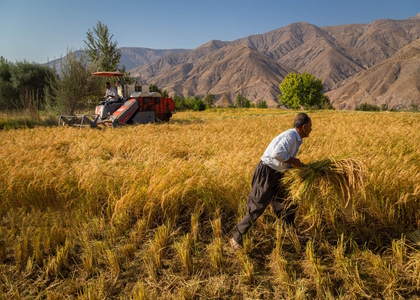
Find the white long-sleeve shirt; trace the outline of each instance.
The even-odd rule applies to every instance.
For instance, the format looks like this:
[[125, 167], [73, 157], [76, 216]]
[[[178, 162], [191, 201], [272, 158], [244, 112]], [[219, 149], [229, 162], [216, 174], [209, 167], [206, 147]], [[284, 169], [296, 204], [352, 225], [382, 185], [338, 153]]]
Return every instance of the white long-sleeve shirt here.
[[302, 143], [302, 140], [299, 134], [295, 128], [285, 131], [273, 139], [265, 151], [261, 159], [264, 163], [273, 169], [279, 171], [284, 171], [293, 167], [291, 166], [293, 165], [283, 162], [288, 160], [291, 156], [295, 158], [300, 147]]
[[[112, 85], [109, 90], [108, 88], [106, 91], [105, 99], [106, 97], [106, 99], [110, 98], [110, 100], [118, 100], [118, 95], [116, 90]], [[114, 96], [114, 98], [112, 97], [108, 97], [110, 96]]]

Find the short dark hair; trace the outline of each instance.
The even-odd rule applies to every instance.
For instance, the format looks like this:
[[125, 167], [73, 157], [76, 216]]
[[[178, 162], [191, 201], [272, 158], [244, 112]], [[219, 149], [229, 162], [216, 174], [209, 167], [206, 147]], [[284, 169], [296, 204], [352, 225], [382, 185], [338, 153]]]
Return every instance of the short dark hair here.
[[110, 85], [110, 83], [108, 82], [104, 83], [107, 85]]
[[309, 116], [305, 113], [299, 113], [295, 118], [294, 123], [294, 127], [297, 128], [302, 128], [303, 125], [308, 124], [311, 120]]

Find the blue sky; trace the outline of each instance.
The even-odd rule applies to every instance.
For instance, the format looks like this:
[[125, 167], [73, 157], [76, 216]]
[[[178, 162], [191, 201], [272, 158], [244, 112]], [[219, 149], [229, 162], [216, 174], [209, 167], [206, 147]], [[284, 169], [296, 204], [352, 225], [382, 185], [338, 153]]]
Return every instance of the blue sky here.
[[117, 1], [41, 0], [0, 0], [0, 55], [11, 61], [25, 60], [43, 63], [66, 54], [67, 48], [79, 49], [84, 47], [87, 31], [95, 26], [98, 20], [106, 24], [120, 47], [143, 47], [157, 49], [186, 48], [193, 49], [213, 39], [229, 41], [250, 35], [262, 33], [282, 27], [294, 22], [306, 22], [319, 26], [337, 25], [355, 23], [369, 23], [378, 19], [405, 19], [420, 13], [420, 0], [355, 0], [351, 1], [329, 0], [276, 0], [257, 1], [217, 0], [206, 1], [192, 0]]

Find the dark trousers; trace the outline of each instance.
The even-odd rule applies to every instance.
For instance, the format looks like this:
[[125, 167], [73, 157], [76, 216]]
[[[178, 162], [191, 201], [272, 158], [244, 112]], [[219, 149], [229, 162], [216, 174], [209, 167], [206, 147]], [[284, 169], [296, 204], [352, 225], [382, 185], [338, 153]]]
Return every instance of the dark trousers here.
[[242, 244], [242, 237], [262, 214], [269, 204], [271, 205], [277, 217], [287, 224], [294, 224], [295, 215], [297, 207], [296, 203], [288, 206], [285, 202], [287, 195], [286, 189], [281, 185], [280, 180], [284, 174], [271, 168], [260, 161], [256, 168], [255, 168], [252, 180], [252, 188], [247, 203], [247, 213], [237, 225], [233, 237], [236, 242]]

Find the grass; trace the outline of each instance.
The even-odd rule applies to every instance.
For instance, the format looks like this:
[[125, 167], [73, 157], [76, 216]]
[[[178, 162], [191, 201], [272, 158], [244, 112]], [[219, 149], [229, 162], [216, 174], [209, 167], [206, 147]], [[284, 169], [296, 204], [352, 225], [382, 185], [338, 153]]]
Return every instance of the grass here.
[[28, 113], [22, 112], [12, 112], [10, 113], [0, 113], [0, 130], [5, 129], [31, 128], [39, 126], [54, 126], [58, 124], [58, 116], [50, 115], [44, 113], [39, 115], [32, 115]]
[[[420, 294], [419, 200], [420, 196], [420, 125], [418, 113], [309, 112], [313, 122], [313, 131], [300, 148], [299, 157], [309, 168], [287, 174], [297, 179], [288, 185], [299, 204], [295, 230], [281, 227], [270, 208], [265, 212], [246, 236], [246, 251], [233, 253], [227, 244], [237, 222], [244, 215], [254, 169], [269, 142], [282, 131], [291, 127], [296, 112], [265, 109], [214, 109], [209, 111], [176, 113], [168, 124], [150, 124], [103, 130], [45, 127], [0, 131], [0, 200], [0, 299], [22, 298], [37, 299], [154, 299], [240, 298], [309, 299], [417, 298]], [[344, 183], [345, 197], [327, 184], [325, 170], [338, 170], [340, 165], [344, 175], [338, 182]], [[300, 178], [311, 178], [312, 183], [302, 187]]]

